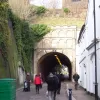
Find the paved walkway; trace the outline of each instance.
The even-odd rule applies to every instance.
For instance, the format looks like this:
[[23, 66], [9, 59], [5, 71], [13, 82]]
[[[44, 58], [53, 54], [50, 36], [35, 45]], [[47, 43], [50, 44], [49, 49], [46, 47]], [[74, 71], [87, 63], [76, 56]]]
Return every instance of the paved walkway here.
[[[36, 94], [35, 89], [35, 87], [33, 86], [31, 86], [31, 92], [23, 92], [22, 89], [19, 89], [16, 93], [16, 100], [48, 100], [48, 98], [46, 96], [46, 86], [47, 88], [46, 84], [44, 84], [42, 89], [40, 89], [40, 94]], [[55, 100], [68, 100], [66, 95], [66, 91], [65, 93], [66, 90], [65, 86], [62, 84], [61, 94], [59, 95], [57, 95], [57, 99]]]
[[80, 87], [79, 86], [78, 90], [75, 90], [74, 87], [74, 83], [67, 83], [69, 88], [72, 88], [73, 99], [76, 100], [94, 100], [96, 99], [92, 96], [91, 96], [88, 94], [87, 93], [85, 90]]
[[[46, 86], [47, 88], [46, 84], [44, 84], [42, 89], [40, 89], [40, 94], [36, 94], [35, 90], [35, 86], [31, 86], [31, 91], [29, 92], [23, 92], [22, 89], [19, 89], [16, 93], [16, 100], [48, 100], [48, 98], [46, 96]], [[94, 97], [87, 94], [86, 91], [85, 91], [81, 88], [80, 88], [77, 90], [74, 89], [74, 84], [72, 83], [67, 83], [68, 85], [68, 87], [72, 88], [73, 92], [73, 99], [71, 100], [95, 100]], [[57, 95], [57, 99], [55, 100], [68, 100], [67, 94], [66, 91], [66, 83], [62, 83], [62, 85], [61, 94], [59, 95]]]

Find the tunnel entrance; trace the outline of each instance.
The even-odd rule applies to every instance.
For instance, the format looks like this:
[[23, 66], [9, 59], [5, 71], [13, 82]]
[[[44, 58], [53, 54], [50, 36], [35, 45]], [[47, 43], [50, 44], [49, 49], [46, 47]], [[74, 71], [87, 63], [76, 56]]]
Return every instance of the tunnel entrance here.
[[60, 65], [59, 64], [55, 56], [56, 54], [58, 56], [62, 64], [66, 66], [68, 68], [69, 76], [68, 80], [72, 81], [71, 80], [72, 76], [72, 69], [71, 62], [67, 56], [61, 53], [57, 52], [52, 52], [48, 53], [42, 56], [38, 61], [37, 65], [38, 69], [37, 67], [38, 73], [42, 73], [40, 74], [42, 75], [44, 82], [46, 78], [50, 71], [51, 73], [53, 68], [54, 69], [56, 66], [56, 65]]

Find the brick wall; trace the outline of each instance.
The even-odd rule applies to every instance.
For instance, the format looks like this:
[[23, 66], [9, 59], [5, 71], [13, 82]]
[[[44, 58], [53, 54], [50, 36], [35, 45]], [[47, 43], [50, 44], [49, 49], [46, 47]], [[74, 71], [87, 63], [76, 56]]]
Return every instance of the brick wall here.
[[83, 11], [83, 9], [87, 9], [88, 0], [76, 0], [78, 1], [70, 0], [61, 0], [63, 1], [62, 4], [63, 8], [68, 8], [72, 10], [73, 11], [74, 9], [75, 13], [77, 11]]

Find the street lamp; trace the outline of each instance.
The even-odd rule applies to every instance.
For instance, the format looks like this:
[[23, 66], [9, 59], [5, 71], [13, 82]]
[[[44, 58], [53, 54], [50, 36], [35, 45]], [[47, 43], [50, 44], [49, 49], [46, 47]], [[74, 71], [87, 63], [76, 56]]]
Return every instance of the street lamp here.
[[62, 66], [61, 62], [57, 55], [54, 55], [58, 61], [60, 65], [61, 66]]
[[94, 45], [95, 51], [94, 49], [95, 55], [95, 100], [98, 100], [98, 89], [97, 76], [97, 60], [96, 47], [96, 19], [95, 6], [95, 0], [93, 0], [93, 5], [94, 11], [93, 9], [94, 15]]

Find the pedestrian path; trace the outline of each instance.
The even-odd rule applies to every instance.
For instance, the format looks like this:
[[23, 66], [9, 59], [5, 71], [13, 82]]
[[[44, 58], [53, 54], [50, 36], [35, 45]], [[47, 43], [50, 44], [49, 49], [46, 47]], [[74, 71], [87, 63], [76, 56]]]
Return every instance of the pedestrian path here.
[[73, 99], [71, 100], [94, 100], [96, 99], [92, 96], [91, 96], [88, 94], [87, 93], [83, 88], [79, 87], [78, 90], [75, 90], [74, 87], [74, 83], [65, 83], [68, 84], [68, 88], [71, 88], [72, 90]]
[[[33, 86], [31, 86], [31, 91], [29, 92], [24, 92], [23, 93], [22, 88], [17, 91], [16, 94], [16, 100], [48, 100], [48, 97], [46, 95], [47, 88], [46, 90], [47, 86], [48, 85], [44, 84], [42, 89], [40, 89], [40, 94], [36, 94], [35, 89], [35, 87]], [[56, 100], [68, 100], [67, 97], [66, 93], [66, 89], [65, 84], [62, 84], [61, 94], [59, 95], [57, 95]]]
[[[68, 84], [68, 87], [72, 89], [72, 96], [73, 94], [72, 100], [95, 100], [93, 96], [88, 95], [86, 91], [84, 91], [80, 86], [78, 90], [75, 90], [74, 88], [74, 84], [73, 83], [65, 82], [63, 84], [62, 82], [61, 94], [59, 95], [57, 95], [56, 100], [68, 100], [68, 98], [66, 90], [66, 84]], [[42, 89], [40, 89], [40, 94], [36, 94], [35, 90], [35, 86], [33, 84], [31, 87], [31, 91], [29, 92], [23, 92], [23, 91], [22, 87], [21, 89], [17, 89], [19, 90], [16, 92], [16, 100], [48, 100], [47, 95], [46, 97], [47, 86], [48, 85], [44, 84]]]

